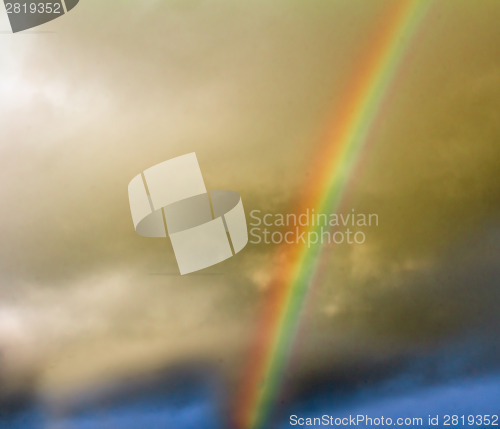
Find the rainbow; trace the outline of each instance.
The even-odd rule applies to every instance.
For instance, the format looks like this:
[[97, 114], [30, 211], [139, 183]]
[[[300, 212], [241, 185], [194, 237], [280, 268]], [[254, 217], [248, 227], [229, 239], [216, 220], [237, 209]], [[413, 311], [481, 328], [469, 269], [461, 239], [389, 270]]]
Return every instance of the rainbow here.
[[[393, 83], [410, 44], [430, 4], [430, 0], [396, 0], [377, 28], [384, 31], [378, 31], [370, 44], [367, 55], [363, 57], [357, 73], [353, 76], [344, 96], [342, 108], [332, 116], [333, 121], [319, 151], [320, 156], [314, 168], [315, 174], [303, 191], [303, 195], [307, 195], [297, 212], [313, 207], [318, 213], [332, 213], [338, 209], [354, 167], [380, 113], [385, 99]], [[302, 308], [315, 277], [322, 246], [318, 245], [298, 245], [286, 250], [285, 263], [281, 263], [274, 273], [269, 288], [269, 296], [257, 330], [258, 334], [255, 345], [236, 406], [233, 424], [238, 429], [265, 429], [275, 399], [279, 394], [284, 375], [297, 333]], [[307, 230], [314, 231], [322, 226], [314, 226]]]

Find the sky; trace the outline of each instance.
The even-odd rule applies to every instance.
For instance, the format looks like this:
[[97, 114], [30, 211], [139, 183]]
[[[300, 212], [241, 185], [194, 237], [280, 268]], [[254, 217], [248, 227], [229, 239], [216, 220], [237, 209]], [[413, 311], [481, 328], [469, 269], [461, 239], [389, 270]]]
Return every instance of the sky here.
[[[70, 399], [128, 380], [141, 380], [179, 365], [193, 370], [192, 404], [201, 407], [204, 422], [230, 413], [231, 398], [240, 383], [273, 268], [283, 255], [277, 245], [251, 244], [233, 259], [194, 275], [180, 277], [169, 241], [141, 238], [133, 230], [127, 193], [128, 181], [146, 168], [179, 155], [196, 151], [208, 189], [231, 189], [241, 194], [246, 212], [292, 213], [316, 162], [326, 132], [336, 123], [332, 114], [345, 102], [341, 96], [394, 1], [291, 0], [240, 2], [225, 0], [111, 1], [83, 0], [64, 18], [13, 36], [2, 6], [0, 10], [0, 306], [0, 408], [16, 415], [35, 406], [52, 412]], [[276, 411], [276, 428], [293, 407], [310, 412], [339, 409], [325, 397], [353, 400], [341, 410], [372, 409], [379, 386], [392, 386], [381, 409], [395, 407], [392, 392], [416, 403], [415, 409], [440, 408], [428, 398], [447, 398], [451, 388], [469, 404], [468, 385], [498, 393], [500, 193], [500, 54], [498, 50], [500, 4], [493, 0], [434, 1], [411, 45], [352, 176], [342, 210], [378, 214], [379, 225], [368, 230], [366, 243], [358, 246], [327, 246], [321, 258], [321, 273], [311, 292], [283, 392], [285, 406]], [[198, 394], [204, 385], [199, 366], [216, 375], [221, 395]], [[133, 383], [128, 387], [141, 407], [147, 395]], [[476, 398], [478, 409], [490, 407]], [[183, 411], [173, 404], [172, 414]]]

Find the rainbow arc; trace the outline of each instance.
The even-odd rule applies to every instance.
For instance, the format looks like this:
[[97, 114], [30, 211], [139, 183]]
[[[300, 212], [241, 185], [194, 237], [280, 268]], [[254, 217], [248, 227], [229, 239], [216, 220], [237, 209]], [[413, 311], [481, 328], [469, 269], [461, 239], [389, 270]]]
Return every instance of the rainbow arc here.
[[[430, 0], [399, 0], [391, 4], [382, 24], [383, 31], [376, 34], [356, 73], [352, 78], [344, 96], [342, 109], [333, 116], [327, 136], [320, 146], [318, 160], [314, 169], [316, 173], [305, 188], [303, 194], [308, 196], [296, 210], [300, 212], [313, 208], [317, 213], [333, 213], [339, 208], [353, 170], [370, 137], [370, 133], [413, 40], [430, 5]], [[275, 400], [278, 396], [300, 323], [300, 315], [308, 293], [314, 281], [322, 248], [321, 244], [307, 246], [302, 244], [287, 250], [286, 261], [278, 267], [273, 275], [267, 304], [257, 330], [258, 336], [236, 407], [234, 425], [239, 429], [265, 429]], [[309, 231], [319, 232], [319, 225], [309, 227]]]

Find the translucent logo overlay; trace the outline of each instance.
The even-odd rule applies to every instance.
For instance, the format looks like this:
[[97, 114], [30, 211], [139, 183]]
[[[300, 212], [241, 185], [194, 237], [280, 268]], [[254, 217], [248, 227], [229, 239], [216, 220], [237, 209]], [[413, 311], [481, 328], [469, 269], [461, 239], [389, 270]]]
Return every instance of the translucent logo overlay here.
[[207, 191], [195, 152], [190, 153], [161, 163], [149, 168], [132, 179], [128, 187], [130, 207], [134, 226], [137, 233], [145, 237], [170, 237], [179, 269], [181, 274], [186, 274], [212, 266], [229, 258], [243, 249], [249, 241], [245, 214], [240, 194], [226, 190], [217, 190]]
[[43, 24], [62, 16], [74, 8], [79, 2], [79, 0], [4, 0], [5, 7], [10, 23], [12, 30], [14, 33], [26, 30]]

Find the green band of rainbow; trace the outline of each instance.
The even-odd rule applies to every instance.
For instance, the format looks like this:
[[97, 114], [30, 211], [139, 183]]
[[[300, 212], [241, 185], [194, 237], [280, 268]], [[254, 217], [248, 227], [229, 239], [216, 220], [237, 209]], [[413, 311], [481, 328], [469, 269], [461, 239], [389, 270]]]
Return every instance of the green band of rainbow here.
[[[316, 174], [308, 190], [308, 201], [302, 204], [303, 209], [314, 208], [317, 213], [331, 213], [337, 210], [344, 194], [348, 180], [379, 113], [385, 97], [413, 38], [430, 4], [430, 0], [397, 0], [384, 18], [383, 31], [379, 31], [351, 84], [347, 91], [343, 108], [333, 118], [329, 134], [321, 150], [321, 159], [315, 167]], [[315, 274], [322, 246], [318, 244], [297, 246], [290, 253], [285, 264], [277, 268], [272, 281], [268, 307], [259, 327], [259, 337], [235, 415], [235, 426], [241, 429], [264, 429], [274, 400], [279, 392], [299, 324], [301, 311]], [[315, 226], [308, 230], [319, 232], [320, 226]]]

